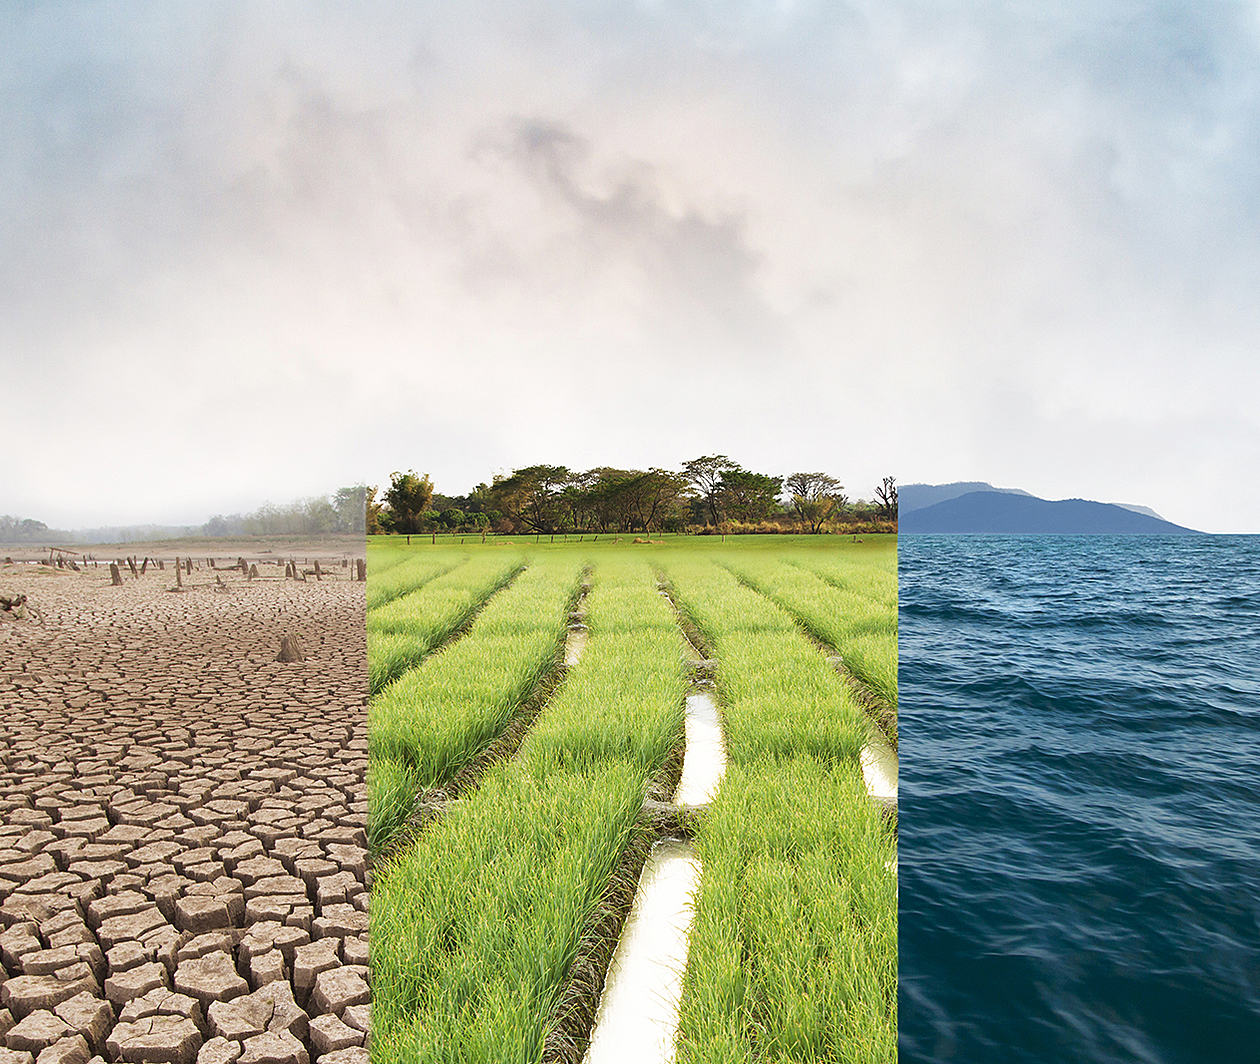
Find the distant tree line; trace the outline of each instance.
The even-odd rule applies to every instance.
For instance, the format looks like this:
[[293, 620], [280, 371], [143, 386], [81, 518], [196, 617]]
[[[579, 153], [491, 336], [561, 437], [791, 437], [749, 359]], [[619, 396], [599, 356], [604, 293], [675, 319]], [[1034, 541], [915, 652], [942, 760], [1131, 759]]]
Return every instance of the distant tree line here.
[[0, 542], [120, 542], [192, 537], [219, 538], [246, 535], [286, 535], [363, 534], [370, 488], [361, 484], [341, 488], [327, 496], [316, 496], [281, 505], [266, 503], [252, 512], [213, 516], [201, 525], [153, 525], [115, 526], [69, 530], [50, 528], [40, 520], [0, 515]]
[[707, 455], [682, 463], [679, 470], [652, 468], [645, 470], [598, 467], [580, 472], [561, 465], [532, 465], [479, 484], [467, 495], [453, 496], [437, 492], [429, 476], [411, 470], [393, 473], [387, 488], [366, 488], [366, 521], [369, 534], [451, 532], [521, 534], [690, 532], [695, 533], [896, 531], [897, 509], [895, 478], [886, 476], [870, 500], [850, 499], [839, 479], [825, 472], [796, 472], [783, 476], [748, 470], [725, 455]]
[[44, 539], [49, 531], [48, 525], [41, 521], [29, 518], [21, 518], [9, 515], [0, 515], [0, 541], [15, 542]]
[[285, 505], [265, 504], [249, 514], [215, 515], [197, 530], [202, 535], [210, 537], [281, 534], [313, 535], [338, 533], [361, 534], [365, 532], [365, 511], [369, 489], [360, 484], [341, 488], [328, 496], [317, 496], [299, 500]]

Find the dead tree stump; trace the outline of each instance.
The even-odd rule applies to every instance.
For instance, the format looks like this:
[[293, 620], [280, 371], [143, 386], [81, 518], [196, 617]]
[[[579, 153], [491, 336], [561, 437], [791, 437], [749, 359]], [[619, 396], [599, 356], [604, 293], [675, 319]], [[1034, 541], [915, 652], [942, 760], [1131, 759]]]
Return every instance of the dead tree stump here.
[[121, 586], [123, 581], [119, 567], [116, 562], [110, 562], [110, 568], [111, 578], [113, 586]]
[[317, 581], [322, 580], [322, 574], [320, 564], [317, 558], [314, 563], [314, 574]]
[[177, 560], [175, 565], [176, 581], [176, 587], [183, 588], [183, 565]]
[[356, 578], [358, 582], [365, 582], [366, 578], [366, 563], [365, 559], [357, 559], [355, 564], [356, 566]]
[[251, 564], [248, 570], [247, 577], [252, 580], [260, 575], [256, 564]]
[[305, 660], [305, 656], [296, 637], [287, 635], [282, 638], [280, 649], [275, 661], [284, 662], [300, 662]]
[[134, 557], [127, 557], [127, 563], [134, 578], [138, 579], [139, 573]]

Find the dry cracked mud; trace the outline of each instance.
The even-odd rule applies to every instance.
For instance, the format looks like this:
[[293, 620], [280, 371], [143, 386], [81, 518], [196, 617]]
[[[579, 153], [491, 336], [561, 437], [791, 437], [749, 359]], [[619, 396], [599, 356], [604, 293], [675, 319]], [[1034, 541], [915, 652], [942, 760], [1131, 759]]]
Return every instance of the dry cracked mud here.
[[[366, 1063], [368, 1019], [366, 817], [366, 686], [363, 587], [338, 566], [321, 580], [283, 580], [274, 564], [259, 579], [203, 567], [183, 576], [185, 590], [176, 593], [171, 559], [113, 587], [106, 567], [76, 572], [20, 565], [0, 565], [0, 592], [25, 592], [45, 623], [6, 622], [0, 635], [0, 1064], [313, 1064]], [[296, 635], [306, 659], [289, 664], [274, 660], [283, 635]]]

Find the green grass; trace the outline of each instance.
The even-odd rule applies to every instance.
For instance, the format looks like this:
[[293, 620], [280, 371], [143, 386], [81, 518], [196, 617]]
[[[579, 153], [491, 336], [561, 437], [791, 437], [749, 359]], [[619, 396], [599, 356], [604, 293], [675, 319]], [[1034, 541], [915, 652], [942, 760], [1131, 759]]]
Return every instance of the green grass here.
[[897, 619], [895, 607], [889, 608], [877, 569], [856, 570], [840, 588], [807, 569], [759, 558], [753, 559], [734, 558], [725, 564], [738, 576], [793, 617], [810, 633], [836, 650], [848, 669], [895, 709], [897, 702]]
[[[455, 586], [487, 588], [522, 561], [528, 568], [491, 598], [464, 633], [374, 694], [370, 710], [370, 817], [375, 845], [392, 837], [401, 844], [375, 870], [371, 909], [374, 1064], [432, 1061], [538, 1062], [584, 930], [632, 838], [647, 784], [682, 735], [683, 645], [672, 608], [656, 590], [654, 572], [666, 573], [678, 603], [713, 654], [731, 765], [695, 841], [704, 865], [682, 1002], [679, 1061], [892, 1062], [896, 1052], [896, 918], [895, 839], [864, 790], [858, 756], [872, 726], [848, 686], [802, 629], [844, 637], [849, 653], [880, 658], [886, 633], [895, 634], [895, 541], [888, 537], [729, 537], [669, 537], [664, 546], [605, 536], [578, 544], [512, 537], [512, 543], [374, 542], [369, 545], [369, 592], [378, 550], [461, 566], [387, 605], [389, 624], [417, 633], [458, 630]], [[424, 790], [441, 787], [494, 739], [559, 655], [568, 603], [587, 565], [594, 585], [586, 604], [591, 635], [585, 653], [554, 691], [513, 760], [494, 765], [439, 818], [405, 840], [395, 834]], [[378, 618], [369, 654], [381, 655], [386, 628]], [[394, 560], [381, 578], [415, 562]], [[743, 586], [732, 568], [759, 588]]]
[[581, 576], [581, 562], [553, 555], [531, 566], [508, 588], [494, 598], [478, 616], [468, 633], [380, 692], [369, 707], [371, 770], [369, 781], [369, 838], [374, 852], [384, 848], [412, 814], [418, 793], [447, 783], [501, 731], [544, 675], [557, 666], [566, 633], [567, 614]]
[[375, 694], [408, 669], [417, 665], [436, 647], [468, 621], [489, 598], [505, 586], [520, 572], [524, 562], [519, 554], [482, 554], [427, 582], [423, 586], [368, 611], [366, 621], [370, 689]]
[[782, 1061], [893, 1061], [896, 1053], [896, 882], [890, 870], [896, 843], [865, 791], [858, 757], [873, 727], [843, 681], [785, 611], [741, 584], [732, 573], [707, 561], [691, 559], [666, 565], [678, 603], [699, 629], [715, 655], [730, 765], [695, 842], [703, 867], [680, 1018], [679, 1061], [692, 1063], [760, 1059]]
[[590, 639], [585, 653], [541, 715], [514, 761], [491, 768], [479, 788], [377, 871], [372, 900], [373, 1058], [378, 1064], [418, 1061], [537, 1061], [585, 925], [633, 833], [647, 783], [681, 736], [685, 679], [681, 642], [667, 603], [657, 594], [649, 566], [624, 558], [601, 566], [589, 602]]
[[680, 1018], [679, 1062], [694, 1064], [756, 1060], [888, 1064], [896, 1060], [897, 916], [895, 877], [884, 866], [895, 859], [896, 844], [851, 768], [800, 758], [789, 763], [732, 764], [695, 844], [703, 865]]
[[[426, 556], [417, 556], [379, 550], [368, 552], [369, 568], [366, 592], [366, 608], [371, 611], [423, 586], [431, 580], [449, 572], [467, 559], [467, 555], [444, 551]], [[384, 554], [383, 563], [378, 569], [377, 554]]]

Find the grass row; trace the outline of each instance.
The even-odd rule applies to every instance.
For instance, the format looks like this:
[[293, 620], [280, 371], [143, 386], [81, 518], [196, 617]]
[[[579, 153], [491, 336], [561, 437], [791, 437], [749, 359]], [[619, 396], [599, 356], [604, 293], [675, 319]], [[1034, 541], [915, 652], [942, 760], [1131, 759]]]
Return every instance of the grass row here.
[[370, 776], [368, 833], [373, 852], [380, 852], [412, 815], [418, 794], [450, 782], [504, 727], [548, 672], [558, 666], [566, 634], [567, 613], [578, 589], [582, 570], [576, 558], [548, 557], [531, 566], [481, 612], [467, 634], [382, 690], [369, 706]]
[[397, 567], [415, 556], [412, 552], [398, 548], [377, 548], [369, 553], [369, 560], [372, 574], [375, 578], [383, 577], [385, 573]]
[[374, 695], [407, 670], [417, 665], [448, 636], [471, 618], [488, 599], [512, 580], [521, 570], [524, 563], [520, 555], [479, 555], [419, 588], [367, 612], [366, 626], [370, 687]]
[[877, 694], [896, 708], [898, 698], [897, 677], [898, 660], [896, 607], [888, 605], [882, 596], [860, 592], [870, 571], [851, 577], [847, 587], [842, 589], [808, 570], [762, 558], [733, 558], [725, 563], [734, 572], [796, 619], [812, 634], [835, 649], [849, 670]]
[[890, 1063], [896, 1059], [896, 989], [897, 967], [895, 844], [878, 807], [866, 796], [858, 757], [870, 725], [843, 682], [783, 610], [740, 584], [729, 571], [707, 562], [685, 558], [666, 565], [679, 606], [698, 627], [715, 653], [729, 757], [727, 774], [694, 840], [703, 866], [681, 1008], [677, 1059], [688, 1064], [755, 1060]]
[[613, 870], [633, 835], [647, 784], [681, 736], [685, 672], [679, 636], [668, 604], [656, 593], [650, 567], [636, 559], [610, 559], [598, 568], [588, 604], [589, 644], [559, 691], [544, 709], [515, 759], [491, 768], [476, 792], [461, 800], [415, 842], [377, 870], [372, 903], [373, 1062], [538, 1061], [583, 931], [596, 912]]
[[378, 548], [369, 553], [369, 576], [365, 593], [366, 606], [369, 611], [381, 607], [394, 600], [421, 587], [431, 580], [447, 573], [468, 559], [466, 555], [448, 551], [421, 556]]
[[867, 549], [848, 551], [837, 557], [832, 557], [794, 553], [786, 559], [792, 564], [811, 572], [838, 589], [876, 599], [895, 611], [898, 603], [896, 539], [891, 538], [867, 545]]

